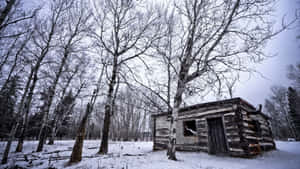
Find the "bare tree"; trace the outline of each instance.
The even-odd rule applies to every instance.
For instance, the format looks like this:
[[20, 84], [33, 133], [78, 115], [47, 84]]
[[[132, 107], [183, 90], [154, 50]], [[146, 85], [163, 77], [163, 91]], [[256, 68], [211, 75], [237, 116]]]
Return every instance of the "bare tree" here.
[[[5, 149], [2, 160], [2, 164], [6, 164], [11, 145], [12, 141], [13, 141], [16, 134], [17, 129], [19, 128], [22, 121], [23, 112], [22, 111], [26, 95], [27, 95], [33, 73], [33, 69], [30, 69], [30, 73], [27, 75], [26, 69], [28, 69], [27, 64], [28, 66], [26, 55], [28, 54], [24, 50], [28, 43], [31, 38], [32, 32], [31, 26], [29, 26], [35, 16], [38, 10], [34, 10], [34, 12], [24, 10], [22, 5], [19, 0], [12, 0], [4, 2], [6, 3], [0, 11], [0, 42], [1, 46], [0, 51], [1, 58], [0, 65], [0, 77], [3, 82], [2, 87], [1, 85], [0, 94], [5, 89], [13, 77], [18, 76], [28, 76], [28, 80], [24, 83], [23, 92], [20, 101], [19, 105], [17, 106], [15, 115], [16, 119], [14, 120], [9, 134], [8, 135], [7, 143]], [[20, 28], [22, 28], [22, 32], [20, 32]]]
[[124, 67], [128, 61], [135, 59], [142, 59], [141, 56], [151, 47], [153, 42], [158, 38], [158, 16], [153, 13], [153, 11], [147, 10], [138, 10], [137, 5], [142, 2], [131, 0], [127, 1], [117, 0], [105, 0], [101, 1], [96, 1], [99, 3], [94, 2], [94, 13], [95, 19], [99, 26], [99, 31], [93, 33], [94, 38], [97, 39], [97, 44], [109, 53], [110, 63], [110, 69], [108, 80], [108, 88], [106, 96], [104, 122], [101, 143], [101, 145], [98, 153], [106, 154], [108, 151], [108, 141], [110, 121], [112, 113], [113, 96], [115, 92], [116, 82], [120, 74], [122, 67]]
[[89, 101], [86, 106], [86, 109], [82, 119], [81, 119], [78, 130], [77, 130], [75, 143], [73, 147], [70, 159], [69, 164], [81, 161], [82, 157], [82, 151], [85, 135], [86, 125], [89, 117], [92, 112], [93, 112], [94, 106], [97, 100], [97, 96], [98, 97], [101, 85], [105, 67], [106, 67], [106, 65], [102, 65], [102, 69], [100, 75], [96, 84], [96, 88], [95, 88]]
[[169, 159], [176, 160], [175, 152], [176, 144], [176, 125], [179, 109], [183, 100], [183, 96], [189, 87], [198, 80], [207, 89], [216, 87], [221, 91], [223, 82], [227, 74], [232, 72], [247, 71], [252, 71], [248, 64], [259, 62], [268, 56], [262, 50], [267, 41], [280, 32], [285, 29], [287, 25], [283, 24], [283, 28], [275, 32], [273, 30], [273, 23], [269, 20], [272, 13], [272, 8], [273, 0], [254, 0], [248, 1], [238, 0], [210, 1], [196, 0], [190, 1], [186, 0], [175, 3], [176, 13], [179, 17], [180, 25], [178, 31], [178, 40], [180, 48], [175, 54], [178, 58], [178, 62], [176, 68], [177, 72], [177, 85], [175, 91], [174, 101], [171, 121], [169, 145], [167, 155]]
[[[66, 95], [67, 90], [72, 91], [75, 87], [71, 84], [72, 80], [77, 82], [76, 75], [77, 77], [79, 73], [79, 78], [81, 78], [81, 74], [83, 74], [88, 64], [82, 63], [84, 62], [79, 62], [78, 64], [73, 67], [67, 66], [65, 67], [71, 67], [69, 68], [65, 68], [65, 70], [64, 74], [66, 74], [67, 75], [61, 77], [60, 83], [61, 91], [61, 95], [57, 97], [57, 102], [58, 102], [54, 107], [53, 113], [52, 114], [53, 118], [50, 124], [50, 135], [48, 144], [50, 145], [54, 144], [54, 139], [57, 133], [61, 128], [63, 120], [73, 113], [72, 112], [72, 111], [75, 106], [76, 102], [75, 100], [77, 99], [82, 91], [86, 86], [86, 84], [85, 80], [83, 80], [79, 79], [78, 87], [77, 88], [74, 95], [73, 94], [72, 99], [74, 99], [73, 103], [67, 107], [63, 104], [63, 102], [67, 96]], [[72, 69], [74, 70], [70, 70], [70, 68]], [[64, 80], [66, 81], [64, 84]], [[73, 59], [75, 58], [70, 58]]]
[[[5, 152], [3, 156], [2, 164], [4, 164], [7, 162], [7, 158], [10, 150], [11, 144], [14, 139], [17, 130], [20, 125], [22, 118], [19, 118], [23, 116], [22, 111], [22, 110], [25, 98], [27, 94], [31, 80], [33, 74], [33, 70], [31, 69], [30, 73], [27, 80], [21, 100], [18, 107], [16, 116], [17, 118], [15, 124], [13, 124], [12, 128], [8, 137], [8, 140], [6, 145]], [[24, 42], [21, 46], [18, 50], [18, 51], [15, 55], [14, 63], [13, 64], [9, 72], [8, 76], [6, 80], [1, 88], [0, 93], [6, 88], [6, 86], [10, 80], [15, 68], [16, 67], [18, 62], [18, 58], [24, 47], [28, 41], [30, 37], [27, 40], [26, 38]]]
[[[72, 1], [70, 1], [69, 4], [63, 4], [63, 1], [58, 5], [67, 5], [64, 19], [62, 16], [61, 20], [65, 23], [65, 27], [67, 31], [65, 32], [66, 36], [62, 33], [60, 39], [62, 41], [61, 48], [61, 53], [62, 57], [59, 63], [58, 70], [55, 74], [54, 80], [49, 88], [50, 90], [49, 94], [49, 98], [44, 112], [44, 116], [42, 124], [39, 135], [39, 143], [37, 148], [37, 152], [42, 151], [45, 140], [45, 134], [44, 134], [48, 120], [49, 111], [53, 101], [56, 92], [56, 88], [60, 78], [63, 72], [63, 69], [67, 61], [68, 57], [74, 53], [79, 51], [76, 49], [76, 45], [82, 43], [83, 35], [87, 30], [88, 20], [89, 22], [90, 13], [85, 11], [84, 4]], [[59, 28], [62, 29], [63, 25]]]
[[289, 118], [288, 111], [289, 110], [287, 92], [287, 88], [286, 88], [282, 86], [272, 86], [271, 89], [272, 94], [271, 92], [270, 98], [265, 100], [265, 106], [266, 112], [270, 114], [271, 120], [271, 124], [275, 137], [281, 139], [289, 137], [295, 137], [296, 139], [295, 134], [296, 134]]
[[8, 0], [2, 3], [3, 7], [2, 10], [0, 7], [0, 40], [6, 38], [4, 39], [14, 38], [19, 36], [27, 32], [27, 30], [24, 30], [20, 31], [20, 30], [16, 28], [21, 25], [19, 24], [22, 23], [22, 24], [28, 20], [34, 18], [39, 8], [31, 11], [29, 10], [24, 10], [22, 5], [21, 0]]
[[289, 65], [288, 68], [288, 73], [287, 77], [293, 82], [293, 86], [296, 86], [294, 87], [298, 89], [296, 90], [300, 90], [300, 63], [293, 65]]
[[[32, 46], [28, 49], [35, 59], [35, 62], [33, 68], [33, 75], [31, 85], [29, 90], [28, 95], [24, 104], [24, 120], [22, 127], [21, 132], [16, 150], [18, 152], [22, 151], [23, 143], [28, 121], [28, 114], [30, 113], [30, 109], [32, 100], [34, 94], [34, 90], [36, 86], [38, 79], [38, 74], [43, 61], [47, 55], [49, 51], [53, 46], [53, 40], [58, 32], [57, 28], [59, 23], [61, 23], [60, 19], [62, 15], [63, 11], [64, 11], [68, 8], [70, 4], [63, 1], [56, 1], [51, 4], [51, 12], [49, 17], [44, 20], [38, 20], [45, 23], [43, 24], [37, 23], [37, 20], [35, 24], [35, 29], [32, 40]], [[42, 118], [45, 119], [46, 117]]]

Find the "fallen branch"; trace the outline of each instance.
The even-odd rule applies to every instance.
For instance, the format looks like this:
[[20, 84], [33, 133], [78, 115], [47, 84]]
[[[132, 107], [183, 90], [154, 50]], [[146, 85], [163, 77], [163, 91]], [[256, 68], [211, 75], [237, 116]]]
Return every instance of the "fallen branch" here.
[[125, 153], [127, 154], [123, 154], [123, 156], [145, 156], [147, 154], [129, 154]]
[[50, 154], [64, 152], [71, 151], [73, 150], [57, 150], [55, 151], [43, 153], [43, 155]]

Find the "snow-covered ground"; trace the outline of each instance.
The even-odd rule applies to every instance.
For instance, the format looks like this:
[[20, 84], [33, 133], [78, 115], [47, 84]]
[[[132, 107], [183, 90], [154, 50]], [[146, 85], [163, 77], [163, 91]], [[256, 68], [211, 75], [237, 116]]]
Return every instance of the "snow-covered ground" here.
[[[83, 160], [79, 163], [70, 166], [66, 166], [74, 141], [56, 141], [54, 146], [45, 145], [43, 153], [31, 153], [35, 150], [37, 142], [35, 141], [29, 141], [24, 144], [24, 153], [10, 153], [9, 164], [0, 166], [1, 169], [9, 166], [7, 165], [17, 165], [26, 168], [36, 168], [40, 169], [50, 167], [74, 169], [106, 169], [110, 168], [121, 169], [174, 169], [300, 169], [300, 142], [286, 142], [278, 141], [276, 142], [277, 150], [270, 152], [252, 159], [237, 158], [229, 157], [219, 157], [199, 152], [177, 152], [178, 161], [171, 161], [167, 159], [165, 151], [152, 151], [152, 142], [112, 142], [109, 146], [109, 151], [108, 155], [97, 155], [98, 147], [100, 144], [100, 140], [88, 140], [84, 141]], [[0, 142], [0, 157], [2, 160], [2, 156], [5, 146], [5, 142]], [[27, 154], [28, 162], [24, 161], [24, 154]], [[13, 143], [12, 149], [13, 151], [17, 143]], [[30, 162], [31, 158], [38, 159]], [[63, 151], [57, 153], [56, 150]]]

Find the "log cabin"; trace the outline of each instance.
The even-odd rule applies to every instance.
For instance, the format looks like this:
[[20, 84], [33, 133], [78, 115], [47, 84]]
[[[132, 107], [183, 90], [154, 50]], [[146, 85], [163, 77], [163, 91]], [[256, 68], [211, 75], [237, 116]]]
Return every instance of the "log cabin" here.
[[[261, 106], [257, 109], [246, 101], [240, 98], [234, 98], [232, 99], [198, 104], [182, 108], [179, 110], [176, 129], [176, 149], [184, 151], [203, 151], [211, 154], [244, 157], [252, 157], [261, 154], [265, 151], [276, 149], [273, 138], [268, 116], [261, 112]], [[169, 141], [170, 113], [160, 113], [152, 115], [153, 121], [153, 149], [156, 150], [166, 149]]]

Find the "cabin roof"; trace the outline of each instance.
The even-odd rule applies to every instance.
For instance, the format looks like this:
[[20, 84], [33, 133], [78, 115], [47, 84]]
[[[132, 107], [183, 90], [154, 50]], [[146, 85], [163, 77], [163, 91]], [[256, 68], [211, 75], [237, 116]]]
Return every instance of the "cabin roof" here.
[[237, 104], [241, 102], [241, 103], [245, 104], [251, 108], [251, 109], [255, 110], [255, 107], [246, 101], [239, 97], [235, 97], [237, 98], [233, 98], [224, 100], [214, 101], [203, 103], [193, 105], [181, 108], [180, 109], [179, 111], [182, 112], [187, 111], [192, 109], [196, 109], [204, 107], [208, 107], [212, 106], [228, 104]]
[[[205, 107], [209, 107], [218, 105], [231, 104], [242, 104], [246, 105], [251, 109], [253, 110], [252, 114], [260, 114], [266, 118], [268, 119], [271, 117], [269, 117], [260, 111], [257, 111], [255, 107], [251, 104], [245, 100], [239, 97], [235, 97], [237, 98], [226, 99], [226, 100], [215, 101], [203, 103], [192, 105], [181, 108], [180, 108], [179, 112], [182, 112], [187, 111], [192, 109], [196, 109]], [[171, 115], [171, 112], [162, 112], [164, 113], [153, 114], [152, 116], [156, 117], [159, 116]]]

